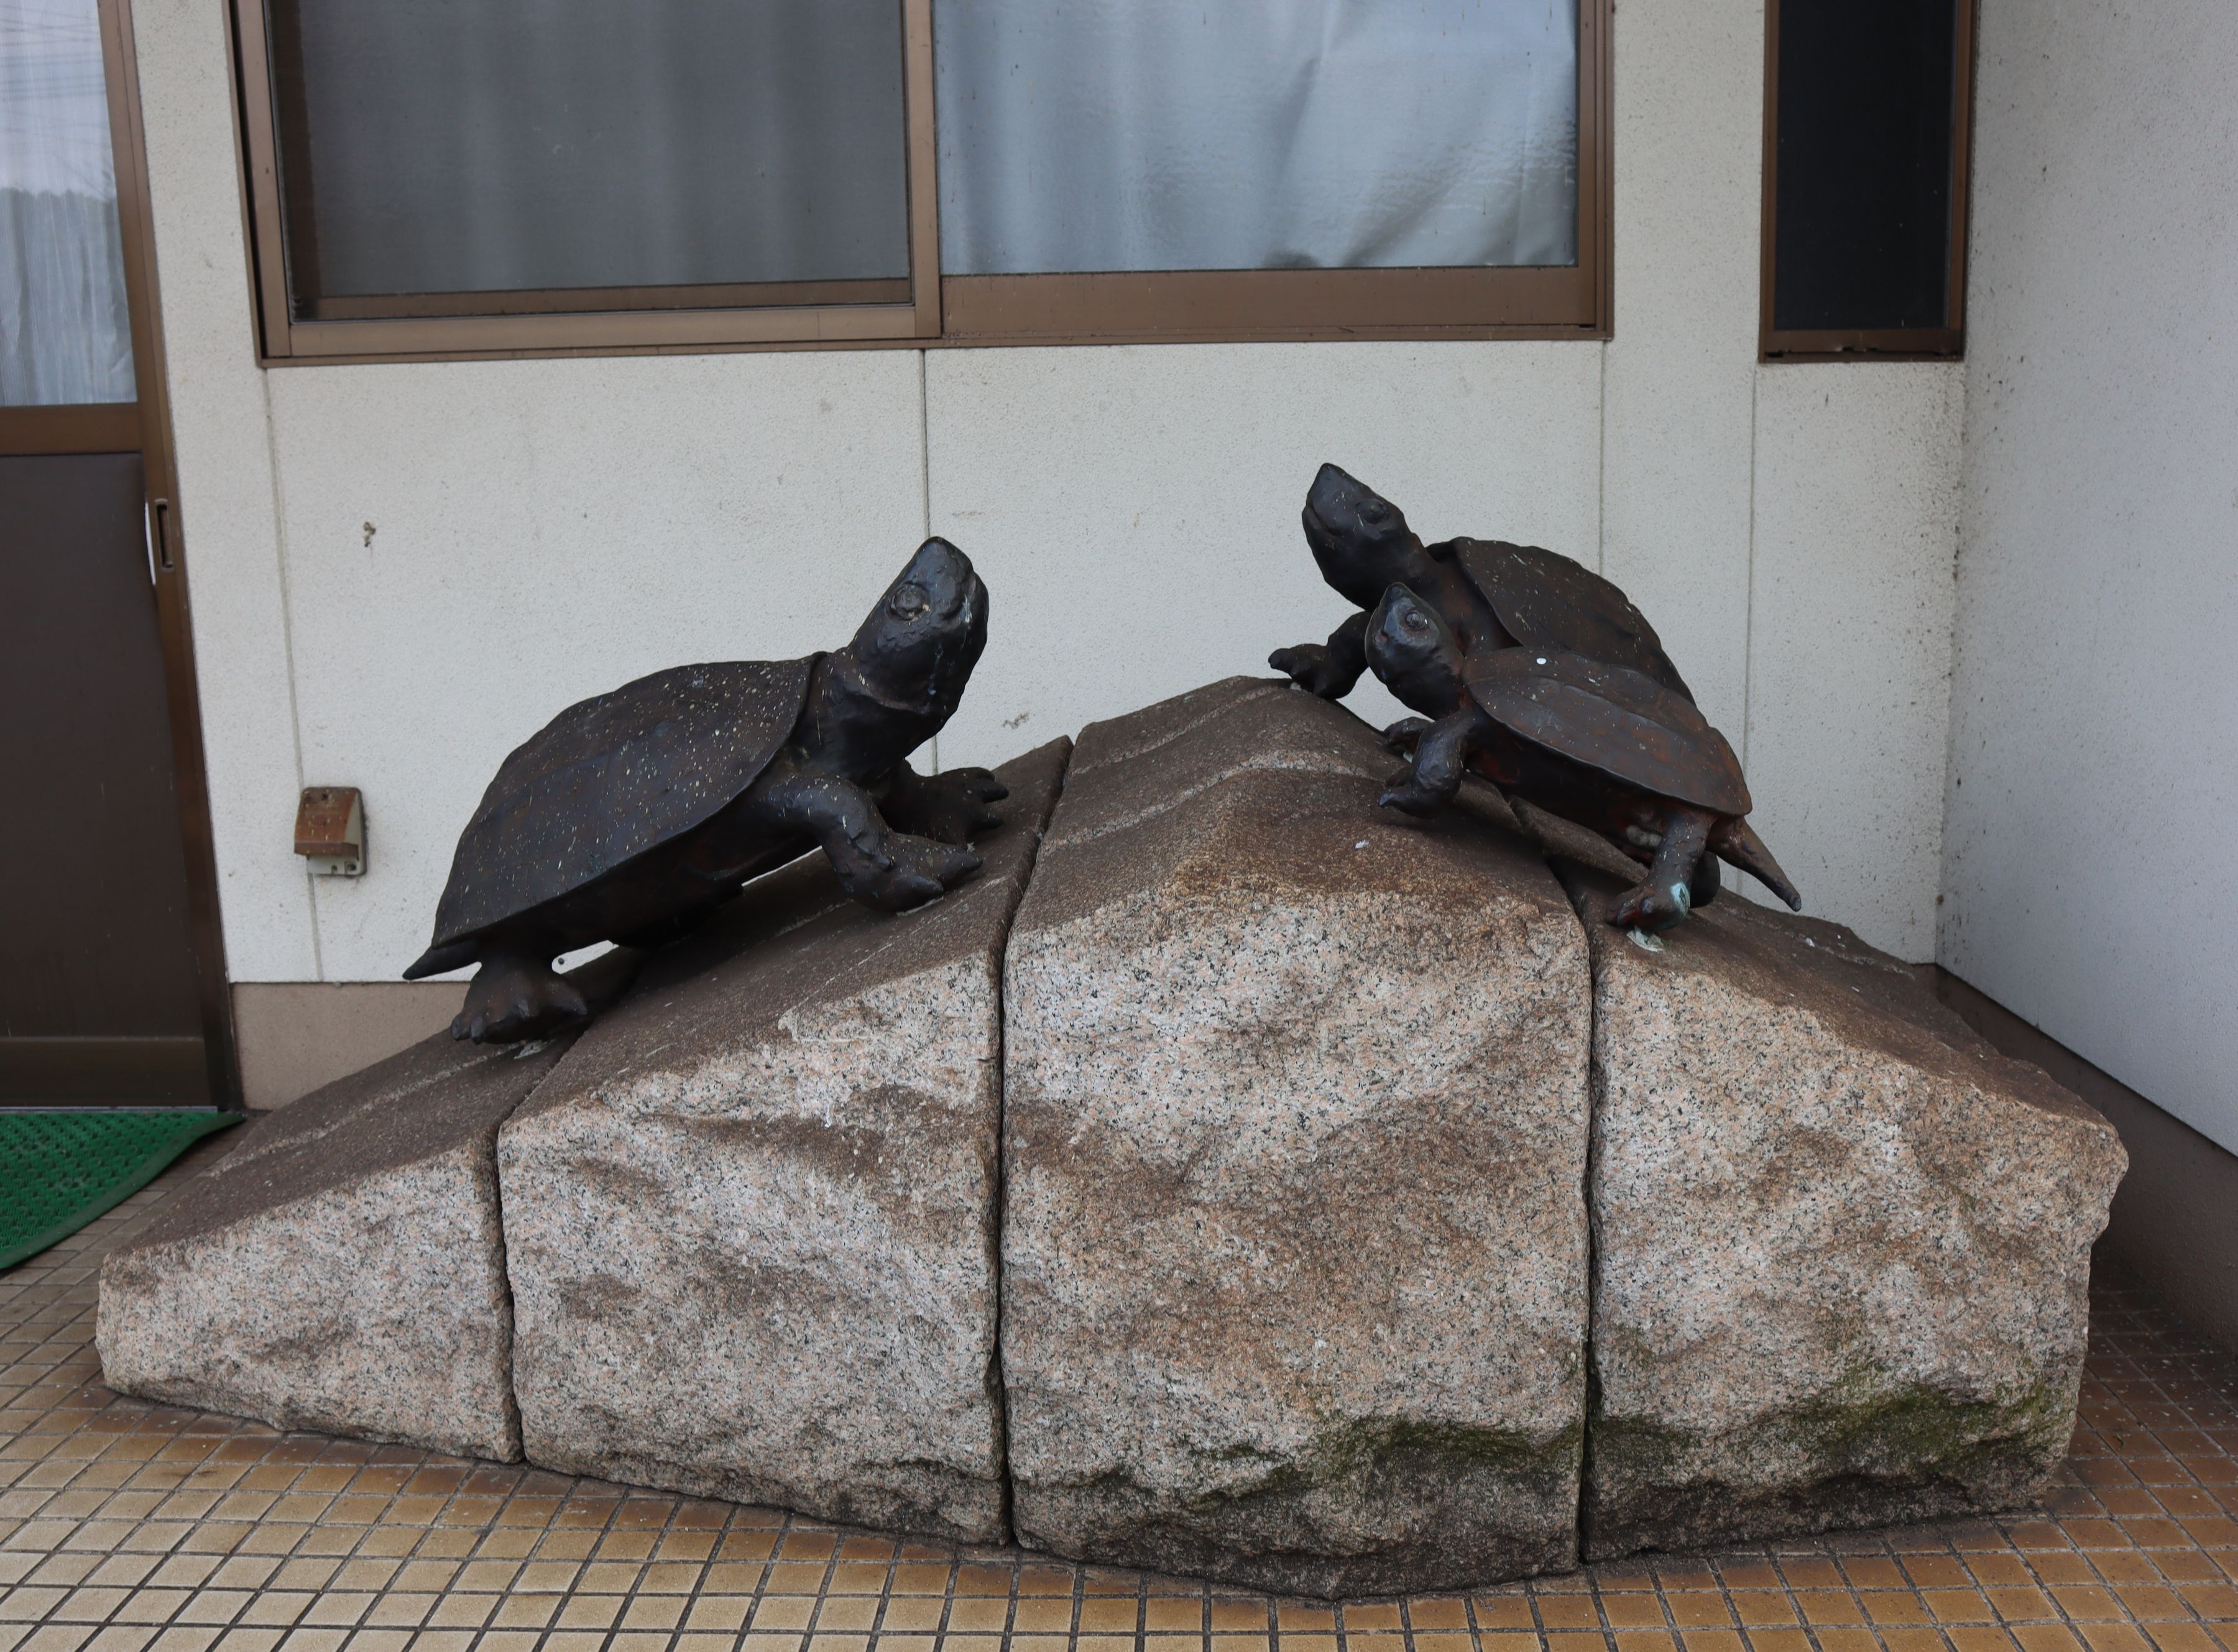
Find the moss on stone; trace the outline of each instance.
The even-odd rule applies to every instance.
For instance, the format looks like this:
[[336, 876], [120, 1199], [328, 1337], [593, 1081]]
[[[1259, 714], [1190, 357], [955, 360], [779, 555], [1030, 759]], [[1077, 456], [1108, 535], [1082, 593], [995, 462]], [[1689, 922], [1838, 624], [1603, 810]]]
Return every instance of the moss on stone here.
[[1574, 1485], [1582, 1458], [1584, 1427], [1581, 1420], [1544, 1439], [1520, 1431], [1403, 1418], [1360, 1418], [1323, 1430], [1295, 1457], [1279, 1458], [1255, 1448], [1239, 1445], [1195, 1454], [1198, 1461], [1227, 1470], [1255, 1458], [1265, 1467], [1248, 1481], [1222, 1484], [1188, 1499], [1195, 1510], [1308, 1492], [1316, 1488], [1382, 1475], [1456, 1482], [1490, 1475], [1535, 1496], [1567, 1496]]
[[2075, 1384], [2068, 1375], [2042, 1377], [2033, 1384], [2001, 1387], [1989, 1398], [1961, 1398], [1923, 1383], [1891, 1384], [1884, 1370], [1862, 1365], [1845, 1371], [1840, 1384], [1826, 1397], [1792, 1411], [1782, 1424], [1824, 1473], [1912, 1474], [1970, 1483], [2006, 1477], [2005, 1467], [2016, 1455], [2056, 1457], [2071, 1425]]
[[1595, 1417], [1590, 1430], [1591, 1476], [1606, 1493], [1628, 1496], [1653, 1486], [1673, 1487], [1705, 1480], [1758, 1482], [1762, 1477], [1734, 1470], [1745, 1460], [1783, 1465], [1779, 1478], [1798, 1490], [1819, 1481], [1857, 1475], [1884, 1481], [1940, 1480], [1970, 1486], [2010, 1483], [2016, 1462], [2056, 1460], [2071, 1427], [2075, 1394], [2072, 1373], [2051, 1375], [1979, 1398], [1962, 1398], [1928, 1384], [1896, 1381], [1884, 1366], [1858, 1361], [1823, 1393], [1735, 1431], [1714, 1435], [1635, 1417]]
[[1588, 1434], [1589, 1473], [1598, 1484], [1625, 1487], [1672, 1483], [1686, 1477], [1686, 1464], [1700, 1454], [1706, 1437], [1695, 1431], [1641, 1419], [1603, 1417], [1593, 1418]]

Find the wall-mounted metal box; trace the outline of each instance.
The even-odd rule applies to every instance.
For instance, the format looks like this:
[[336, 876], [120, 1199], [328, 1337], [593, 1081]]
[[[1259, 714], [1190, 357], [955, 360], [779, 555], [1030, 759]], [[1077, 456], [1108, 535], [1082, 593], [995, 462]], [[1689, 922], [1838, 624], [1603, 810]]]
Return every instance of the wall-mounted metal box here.
[[309, 787], [301, 793], [295, 830], [295, 853], [306, 857], [310, 872], [315, 876], [361, 876], [365, 867], [365, 827], [361, 794], [355, 787]]

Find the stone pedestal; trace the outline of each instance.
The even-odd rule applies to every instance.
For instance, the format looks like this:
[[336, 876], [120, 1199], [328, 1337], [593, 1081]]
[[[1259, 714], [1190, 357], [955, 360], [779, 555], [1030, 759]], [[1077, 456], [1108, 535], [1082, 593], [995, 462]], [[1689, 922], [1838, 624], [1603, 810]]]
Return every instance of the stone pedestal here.
[[1400, 762], [1351, 714], [1284, 686], [1235, 678], [1084, 730], [1010, 943], [1007, 988], [1003, 1355], [1018, 1537], [1062, 1554], [1321, 1595], [1442, 1588], [1572, 1565], [1585, 1397], [1586, 1066], [1591, 1012], [1585, 941], [1559, 887], [1513, 829], [1460, 809], [1425, 828], [1376, 808], [1378, 782]]
[[509, 1461], [521, 1455], [509, 1374], [512, 1331], [493, 1158], [499, 1125], [559, 1061], [566, 1041], [515, 1048], [473, 1047], [440, 1034], [274, 1113], [245, 1130], [230, 1152], [170, 1199], [139, 1237], [103, 1262], [96, 1334], [105, 1382], [123, 1393], [267, 1421]]
[[989, 1542], [1004, 1535], [1003, 1431], [995, 1371], [1002, 951], [1064, 762], [1061, 740], [999, 771], [1011, 789], [1002, 828], [977, 844], [984, 869], [934, 905], [902, 916], [875, 913], [845, 898], [821, 855], [761, 880], [695, 938], [655, 957], [632, 1000], [586, 1033], [564, 1071], [505, 1127], [500, 1155], [517, 1337], [514, 1371], [527, 1457], [540, 1465], [635, 1483], [792, 1508], [829, 1519]]
[[2089, 1250], [2127, 1160], [2106, 1120], [2035, 1068], [2000, 1058], [1931, 997], [1910, 970], [1833, 924], [1775, 913], [1727, 895], [1648, 948], [1605, 922], [1622, 884], [1603, 874], [1562, 864], [1592, 942], [1594, 978], [1594, 1353], [1597, 1384], [1584, 1513], [1588, 1557], [2014, 1507], [2028, 1499], [2068, 1445], [2085, 1346]]

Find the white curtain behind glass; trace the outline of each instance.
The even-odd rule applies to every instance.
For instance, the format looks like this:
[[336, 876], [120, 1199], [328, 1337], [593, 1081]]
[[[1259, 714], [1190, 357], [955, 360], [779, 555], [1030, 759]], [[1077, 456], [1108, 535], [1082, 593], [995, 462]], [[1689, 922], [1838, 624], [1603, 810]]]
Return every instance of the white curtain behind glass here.
[[937, 0], [935, 34], [944, 268], [958, 274], [1225, 268], [1567, 265], [1576, 262], [1577, 0]]
[[129, 402], [136, 396], [96, 0], [0, 0], [0, 406]]

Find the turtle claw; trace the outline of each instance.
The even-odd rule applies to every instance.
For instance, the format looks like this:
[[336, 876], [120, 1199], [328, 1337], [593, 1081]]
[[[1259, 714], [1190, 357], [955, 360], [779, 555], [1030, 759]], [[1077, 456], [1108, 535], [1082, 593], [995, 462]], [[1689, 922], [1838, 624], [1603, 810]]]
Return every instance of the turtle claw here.
[[1330, 657], [1330, 650], [1321, 644], [1304, 644], [1276, 650], [1268, 657], [1270, 667], [1291, 678], [1294, 684], [1320, 697], [1332, 699], [1339, 697], [1352, 686]]
[[1380, 806], [1396, 809], [1416, 818], [1427, 818], [1435, 814], [1451, 799], [1450, 795], [1435, 791], [1422, 785], [1410, 768], [1394, 776], [1387, 781], [1378, 800]]
[[1383, 732], [1382, 738], [1387, 748], [1401, 753], [1412, 754], [1422, 736], [1433, 726], [1430, 719], [1416, 716], [1398, 720], [1388, 726]]
[[884, 866], [871, 872], [860, 889], [851, 889], [848, 893], [872, 906], [891, 912], [906, 911], [937, 898], [981, 867], [982, 858], [971, 850], [927, 838], [897, 834], [887, 840]]
[[1000, 827], [1002, 816], [986, 805], [1008, 797], [1009, 789], [983, 767], [952, 770], [922, 780], [891, 798], [884, 812], [890, 823], [901, 831], [956, 846], [965, 845], [974, 836]]
[[494, 960], [486, 962], [470, 984], [464, 1006], [450, 1025], [453, 1038], [482, 1043], [511, 1043], [544, 1036], [589, 1018], [590, 1007], [578, 988], [539, 961]]
[[1625, 895], [1612, 914], [1610, 922], [1619, 928], [1636, 929], [1652, 935], [1669, 930], [1683, 921], [1694, 903], [1692, 891], [1685, 882], [1672, 882], [1667, 886], [1645, 880]]

